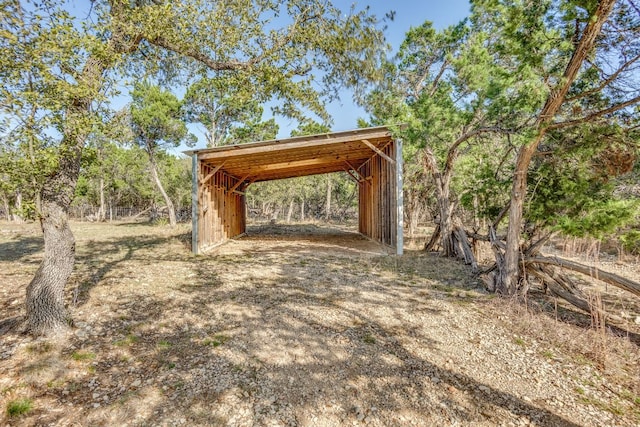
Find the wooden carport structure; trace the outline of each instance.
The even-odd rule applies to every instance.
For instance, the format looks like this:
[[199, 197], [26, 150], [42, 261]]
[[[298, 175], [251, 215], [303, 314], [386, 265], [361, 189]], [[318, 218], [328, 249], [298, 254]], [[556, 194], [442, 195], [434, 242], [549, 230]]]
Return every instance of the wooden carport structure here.
[[347, 173], [358, 183], [359, 195], [359, 233], [393, 249], [401, 256], [403, 244], [402, 151], [401, 141], [394, 139], [388, 127], [373, 127], [355, 130], [195, 150], [185, 153], [192, 156], [193, 174], [192, 203], [192, 251], [197, 254], [245, 233], [246, 227], [245, 190], [253, 183], [271, 180], [343, 171]]

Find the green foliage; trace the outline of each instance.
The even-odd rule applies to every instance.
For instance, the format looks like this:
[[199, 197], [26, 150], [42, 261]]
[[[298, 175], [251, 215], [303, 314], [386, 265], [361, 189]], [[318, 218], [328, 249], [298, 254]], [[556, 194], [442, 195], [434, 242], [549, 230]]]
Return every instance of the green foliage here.
[[633, 229], [623, 233], [619, 238], [622, 245], [623, 249], [629, 253], [636, 255], [640, 255], [640, 231]]
[[[273, 113], [301, 120], [310, 114], [329, 121], [324, 103], [337, 95], [341, 87], [352, 87], [358, 93], [379, 76], [378, 67], [387, 49], [381, 29], [382, 23], [366, 9], [353, 8], [347, 13], [328, 2], [316, 0], [258, 1], [233, 0], [225, 2], [190, 0], [170, 2], [91, 2], [90, 16], [74, 17], [75, 5], [68, 1], [43, 0], [38, 2], [4, 2], [0, 4], [0, 76], [3, 82], [0, 92], [0, 163], [3, 167], [0, 179], [0, 196], [12, 206], [22, 197], [26, 208], [33, 205], [47, 179], [59, 171], [59, 160], [77, 157], [87, 139], [93, 139], [98, 159], [84, 164], [83, 173], [87, 178], [77, 193], [92, 198], [98, 179], [108, 177], [114, 198], [136, 199], [119, 191], [132, 178], [106, 174], [116, 167], [105, 163], [101, 152], [105, 143], [124, 143], [134, 139], [127, 130], [115, 135], [111, 130], [122, 128], [103, 116], [110, 116], [108, 100], [130, 81], [142, 82], [135, 85], [130, 119], [137, 125], [135, 140], [148, 152], [156, 145], [173, 146], [184, 137], [184, 128], [175, 120], [179, 102], [158, 88], [150, 88], [146, 81], [161, 83], [166, 87], [186, 88], [189, 120], [204, 124], [211, 136], [211, 143], [221, 140], [239, 142], [272, 138], [278, 132], [275, 120], [262, 120], [264, 102], [276, 100]], [[68, 181], [71, 188], [75, 183], [76, 171], [68, 170]], [[149, 106], [146, 110], [139, 105], [143, 97]], [[142, 199], [148, 198], [147, 191], [140, 188]], [[124, 175], [130, 175], [141, 168], [132, 168]]]
[[87, 361], [92, 360], [96, 358], [96, 354], [92, 352], [85, 352], [77, 351], [73, 353], [72, 354], [72, 359], [76, 361]]
[[132, 130], [135, 142], [149, 153], [154, 153], [158, 147], [169, 146], [177, 146], [187, 137], [188, 133], [186, 126], [182, 118], [181, 102], [173, 94], [145, 81], [141, 83], [137, 83], [131, 93], [132, 101], [130, 109]]
[[599, 126], [589, 125], [554, 134], [555, 141], [541, 147], [550, 153], [536, 161], [529, 177], [532, 191], [526, 215], [527, 221], [538, 226], [554, 228], [569, 236], [602, 238], [610, 236], [636, 219], [640, 200], [622, 199], [615, 193], [616, 176], [627, 173], [635, 158], [635, 149], [625, 133], [617, 126]]
[[33, 400], [26, 398], [19, 399], [13, 400], [8, 403], [6, 411], [9, 417], [15, 417], [26, 414], [33, 409]]
[[206, 130], [207, 146], [211, 147], [229, 144], [271, 139], [277, 134], [278, 126], [273, 119], [262, 122], [263, 109], [260, 103], [266, 100], [265, 95], [256, 92], [254, 87], [244, 74], [238, 75], [228, 75], [222, 74], [212, 78], [203, 77], [195, 81], [187, 90], [184, 101], [184, 110], [188, 121], [202, 124]]

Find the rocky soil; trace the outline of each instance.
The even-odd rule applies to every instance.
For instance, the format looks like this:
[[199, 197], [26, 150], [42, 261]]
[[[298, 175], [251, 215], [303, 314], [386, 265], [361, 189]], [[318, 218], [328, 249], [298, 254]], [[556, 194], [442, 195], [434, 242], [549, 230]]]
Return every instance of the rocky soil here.
[[[38, 264], [42, 243], [35, 225], [0, 224], [0, 423], [4, 425], [329, 426], [356, 425], [387, 426], [473, 425], [482, 426], [634, 426], [640, 424], [640, 327], [631, 320], [626, 327], [590, 330], [588, 319], [540, 295], [525, 303], [494, 298], [462, 264], [414, 250], [399, 258], [386, 255], [380, 246], [346, 230], [309, 225], [253, 227], [247, 237], [232, 241], [201, 257], [189, 254], [189, 228], [170, 229], [142, 224], [74, 224], [78, 249], [78, 264], [67, 293], [74, 326], [68, 336], [53, 340], [34, 339], [22, 334], [24, 291]], [[30, 398], [33, 408], [24, 415], [9, 416], [6, 410], [12, 401]], [[632, 319], [640, 313], [631, 301], [623, 307]]]

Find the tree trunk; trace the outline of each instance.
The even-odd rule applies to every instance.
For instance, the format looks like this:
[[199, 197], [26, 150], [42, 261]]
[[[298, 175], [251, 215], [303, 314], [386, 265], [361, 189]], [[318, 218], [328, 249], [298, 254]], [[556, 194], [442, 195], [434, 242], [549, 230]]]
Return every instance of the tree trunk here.
[[422, 205], [419, 198], [416, 195], [412, 195], [410, 203], [408, 203], [409, 208], [407, 214], [408, 223], [409, 235], [412, 239], [415, 236], [422, 213]]
[[455, 257], [457, 254], [455, 247], [453, 232], [453, 220], [452, 216], [453, 212], [453, 207], [449, 198], [450, 194], [449, 179], [436, 185], [437, 189], [437, 200], [440, 216], [440, 224], [441, 240], [443, 255], [447, 257]]
[[16, 190], [15, 195], [15, 210], [13, 216], [13, 221], [17, 223], [22, 223], [23, 219], [21, 215], [22, 205], [22, 193], [20, 190]]
[[455, 241], [453, 222], [453, 204], [450, 199], [450, 187], [453, 162], [457, 154], [456, 148], [452, 147], [450, 150], [444, 172], [441, 172], [436, 159], [432, 151], [428, 148], [425, 149], [425, 165], [428, 173], [429, 171], [434, 179], [438, 210], [440, 218], [439, 227], [443, 255], [447, 257], [453, 257], [457, 256]]
[[290, 202], [287, 214], [286, 222], [290, 224], [291, 220], [293, 212], [294, 207], [295, 207], [294, 199], [293, 197], [290, 201]]
[[[52, 195], [57, 192], [52, 188], [50, 180], [45, 185], [45, 194], [42, 201], [43, 214], [41, 224], [44, 235], [44, 253], [43, 260], [34, 277], [27, 288], [26, 297], [26, 308], [29, 331], [36, 335], [48, 335], [64, 329], [68, 326], [68, 318], [64, 303], [64, 291], [67, 281], [73, 270], [75, 259], [75, 240], [67, 221], [68, 213], [68, 202], [58, 202]], [[62, 176], [57, 181], [68, 181], [67, 176]]]
[[331, 203], [332, 189], [332, 185], [331, 176], [327, 174], [327, 186], [326, 193], [325, 214], [325, 221], [329, 221], [331, 217]]
[[6, 217], [7, 221], [10, 221], [10, 211], [9, 202], [7, 197], [6, 194], [3, 193], [2, 199], [3, 201], [3, 207], [4, 213]]
[[98, 221], [100, 222], [104, 222], [106, 218], [105, 198], [104, 191], [104, 178], [101, 177], [99, 183], [99, 188], [100, 204], [98, 216]]
[[147, 150], [147, 153], [149, 156], [151, 167], [151, 172], [152, 178], [156, 186], [160, 192], [164, 200], [168, 210], [169, 218], [169, 224], [171, 227], [175, 227], [177, 222], [176, 219], [175, 208], [173, 203], [164, 189], [158, 174], [158, 166], [156, 161], [155, 156], [151, 150]]
[[305, 221], [305, 199], [303, 196], [301, 199], [301, 222]]
[[520, 235], [523, 222], [523, 206], [527, 191], [527, 179], [529, 166], [534, 153], [545, 135], [549, 125], [563, 104], [567, 94], [579, 71], [585, 58], [590, 54], [603, 25], [615, 4], [615, 0], [601, 0], [593, 16], [583, 30], [581, 37], [565, 70], [564, 77], [556, 88], [550, 94], [536, 121], [537, 133], [530, 142], [520, 148], [516, 162], [512, 185], [506, 248], [504, 259], [504, 267], [499, 274], [496, 290], [511, 295], [516, 294], [519, 277], [520, 241]]
[[[68, 318], [64, 303], [64, 291], [67, 281], [73, 270], [75, 259], [75, 240], [68, 223], [68, 210], [73, 197], [80, 169], [81, 155], [89, 129], [86, 125], [87, 116], [90, 112], [91, 99], [78, 100], [68, 109], [63, 138], [60, 149], [60, 157], [57, 169], [52, 176], [45, 180], [42, 192], [42, 210], [40, 218], [44, 239], [44, 255], [41, 263], [26, 291], [27, 328], [34, 335], [48, 335], [67, 328]], [[98, 73], [93, 78], [98, 79], [103, 75], [99, 64], [89, 60], [87, 68]]]

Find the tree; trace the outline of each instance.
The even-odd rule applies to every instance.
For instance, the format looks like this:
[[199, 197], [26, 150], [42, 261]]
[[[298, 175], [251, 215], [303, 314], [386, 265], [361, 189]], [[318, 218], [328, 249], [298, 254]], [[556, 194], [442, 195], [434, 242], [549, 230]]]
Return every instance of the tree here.
[[267, 100], [264, 94], [256, 93], [256, 88], [249, 79], [243, 79], [239, 76], [218, 75], [213, 77], [201, 77], [189, 86], [184, 99], [184, 105], [187, 121], [201, 123], [205, 128], [205, 133], [208, 148], [231, 143], [238, 143], [265, 139], [263, 135], [275, 129], [277, 134], [277, 126], [273, 119], [266, 122], [262, 122], [263, 107], [259, 104]]
[[173, 94], [147, 82], [143, 82], [135, 85], [134, 89], [131, 94], [132, 102], [130, 109], [132, 130], [134, 137], [134, 141], [147, 153], [150, 163], [150, 169], [152, 180], [161, 194], [167, 207], [169, 218], [169, 223], [172, 228], [177, 224], [174, 204], [164, 188], [159, 176], [159, 169], [157, 160], [158, 152], [168, 146], [176, 147], [188, 137], [188, 131], [182, 118], [181, 103]]
[[[73, 269], [75, 257], [74, 237], [68, 225], [67, 216], [78, 178], [83, 149], [95, 121], [95, 104], [107, 98], [109, 88], [118, 86], [107, 84], [125, 72], [136, 76], [157, 73], [168, 79], [178, 76], [183, 63], [223, 73], [247, 73], [256, 84], [269, 84], [273, 98], [283, 98], [283, 109], [293, 109], [295, 102], [314, 111], [323, 111], [323, 95], [335, 94], [342, 85], [357, 87], [376, 76], [375, 66], [384, 50], [385, 44], [376, 19], [365, 10], [346, 15], [326, 1], [304, 0], [246, 2], [233, 0], [223, 3], [200, 0], [171, 2], [121, 1], [92, 1], [91, 17], [79, 26], [64, 6], [51, 0], [44, 0], [27, 8], [17, 2], [2, 2], [0, 51], [2, 64], [0, 70], [5, 85], [0, 95], [0, 105], [4, 114], [15, 114], [10, 105], [24, 105], [24, 87], [30, 73], [35, 73], [40, 86], [38, 104], [50, 119], [51, 128], [60, 135], [55, 165], [42, 188], [42, 205], [40, 215], [45, 245], [42, 263], [28, 287], [26, 299], [27, 327], [33, 334], [48, 334], [65, 328], [69, 323], [64, 304], [64, 291], [67, 280]], [[286, 27], [279, 29], [263, 25], [276, 16], [289, 17]]]
[[[566, 128], [608, 116], [640, 101], [640, 96], [619, 98], [626, 95], [624, 90], [616, 90], [616, 84], [622, 83], [640, 57], [638, 56], [637, 29], [628, 18], [631, 11], [627, 4], [618, 4], [612, 31], [617, 39], [602, 37], [605, 24], [616, 7], [616, 0], [602, 0], [597, 2], [561, 2], [560, 9], [564, 14], [553, 31], [562, 41], [559, 48], [551, 51], [556, 61], [555, 65], [561, 72], [553, 76], [544, 76], [552, 84], [544, 103], [535, 115], [535, 119], [523, 134], [523, 143], [518, 150], [513, 177], [508, 215], [508, 227], [504, 257], [498, 253], [497, 263], [499, 270], [495, 284], [497, 290], [510, 295], [518, 293], [520, 280], [526, 274], [521, 268], [521, 236], [523, 221], [524, 201], [528, 194], [528, 172], [533, 158], [538, 148], [554, 129]], [[505, 53], [511, 53], [544, 68], [544, 55], [536, 55], [536, 50], [522, 42], [515, 23], [511, 21], [503, 36], [514, 43]], [[604, 93], [607, 89], [611, 89], [607, 107], [603, 108], [599, 102], [594, 103], [597, 109], [576, 119], [566, 119], [584, 110], [574, 107]], [[540, 26], [546, 18], [546, 14], [556, 12], [549, 4], [541, 10], [523, 9], [531, 13], [538, 13]], [[621, 49], [621, 58], [616, 68], [611, 71], [610, 58], [612, 48], [616, 50]]]

